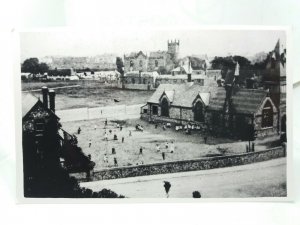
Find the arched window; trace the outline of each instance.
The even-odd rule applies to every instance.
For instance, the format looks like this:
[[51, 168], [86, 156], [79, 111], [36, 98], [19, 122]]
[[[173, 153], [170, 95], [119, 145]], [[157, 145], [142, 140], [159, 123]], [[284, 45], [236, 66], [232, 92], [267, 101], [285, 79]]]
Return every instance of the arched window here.
[[165, 98], [163, 98], [161, 104], [161, 116], [165, 117], [169, 117], [169, 104], [167, 99]]
[[204, 122], [204, 111], [203, 104], [199, 101], [195, 104], [194, 109], [194, 121], [200, 122]]
[[264, 106], [263, 110], [262, 111], [262, 126], [263, 128], [268, 127], [272, 127], [273, 125], [273, 109], [272, 105], [270, 101], [267, 101]]
[[155, 67], [158, 67], [158, 60], [155, 60]]
[[130, 67], [133, 67], [134, 65], [134, 63], [131, 59], [130, 61]]

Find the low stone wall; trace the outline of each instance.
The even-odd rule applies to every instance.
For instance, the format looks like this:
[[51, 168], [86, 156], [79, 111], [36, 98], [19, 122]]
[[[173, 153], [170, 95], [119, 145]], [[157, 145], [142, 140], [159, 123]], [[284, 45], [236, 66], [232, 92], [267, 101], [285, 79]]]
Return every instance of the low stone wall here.
[[[125, 88], [123, 89], [139, 90], [150, 90], [152, 91], [156, 89], [152, 86], [154, 85], [142, 84], [130, 84], [126, 83], [128, 84], [125, 83], [123, 87]], [[121, 89], [122, 89], [122, 84], [120, 83], [116, 86]]]
[[286, 150], [282, 147], [277, 147], [263, 151], [247, 153], [225, 156], [209, 157], [194, 159], [192, 160], [176, 161], [159, 163], [143, 165], [126, 167], [122, 167], [97, 171], [94, 172], [91, 178], [87, 179], [81, 175], [77, 174], [75, 177], [82, 182], [87, 181], [92, 181], [114, 179], [130, 177], [150, 175], [172, 173], [191, 171], [202, 170], [235, 166], [254, 163], [273, 159], [283, 157], [286, 155]]

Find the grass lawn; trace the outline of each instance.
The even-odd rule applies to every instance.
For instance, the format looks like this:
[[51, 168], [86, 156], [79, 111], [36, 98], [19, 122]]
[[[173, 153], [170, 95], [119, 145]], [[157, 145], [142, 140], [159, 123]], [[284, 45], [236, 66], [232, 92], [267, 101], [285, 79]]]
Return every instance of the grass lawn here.
[[[153, 91], [124, 90], [110, 87], [105, 85], [98, 81], [85, 81], [82, 80], [78, 81], [66, 81], [44, 82], [38, 82], [22, 83], [22, 90], [34, 90], [39, 89], [44, 86], [51, 88], [58, 87], [76, 85], [80, 85], [79, 87], [75, 87], [56, 89], [56, 109], [59, 110], [88, 107], [96, 107], [112, 105], [126, 105], [141, 104], [146, 103], [149, 98], [153, 93]], [[38, 97], [42, 96], [40, 91], [33, 91], [32, 94]], [[113, 102], [115, 98], [120, 102]]]
[[[95, 170], [114, 166], [114, 158], [117, 158], [118, 166], [127, 166], [139, 164], [146, 164], [158, 162], [163, 162], [162, 155], [164, 151], [166, 155], [165, 161], [170, 161], [192, 159], [206, 156], [209, 154], [221, 154], [217, 147], [228, 148], [225, 154], [242, 153], [246, 151], [246, 147], [247, 142], [234, 142], [228, 139], [208, 137], [207, 144], [204, 144], [203, 136], [199, 132], [195, 132], [190, 135], [186, 135], [183, 131], [175, 131], [170, 128], [164, 131], [160, 125], [156, 130], [154, 125], [140, 120], [113, 121], [109, 121], [106, 130], [104, 127], [104, 119], [97, 119], [95, 120], [90, 120], [71, 122], [66, 122], [62, 123], [64, 129], [70, 133], [75, 134], [78, 138], [78, 144], [86, 154], [91, 154], [92, 159], [96, 164]], [[166, 149], [166, 143], [170, 143], [174, 141], [175, 149], [174, 153], [170, 153], [169, 149]], [[143, 132], [135, 130], [135, 124], [141, 124], [144, 128]], [[266, 149], [266, 145], [256, 145], [256, 151]], [[109, 163], [104, 163], [104, 154], [107, 154]], [[160, 144], [160, 152], [156, 152], [156, 144]], [[79, 135], [76, 134], [79, 125], [82, 131]], [[108, 134], [108, 141], [106, 141], [104, 136], [105, 130]], [[143, 154], [138, 154], [141, 146], [143, 149]], [[116, 154], [112, 154], [112, 148], [116, 148]], [[118, 140], [113, 140], [114, 134], [118, 136]], [[117, 126], [118, 123], [123, 125], [121, 130]], [[121, 142], [123, 136], [125, 138], [124, 143]], [[133, 136], [128, 136], [130, 131]], [[91, 147], [88, 146], [91, 140]], [[110, 135], [109, 130], [112, 131]]]

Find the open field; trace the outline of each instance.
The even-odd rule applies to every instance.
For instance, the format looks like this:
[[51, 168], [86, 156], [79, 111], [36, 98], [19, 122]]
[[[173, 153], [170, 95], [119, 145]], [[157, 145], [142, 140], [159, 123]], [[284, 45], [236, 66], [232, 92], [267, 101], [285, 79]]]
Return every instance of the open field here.
[[[208, 155], [222, 153], [216, 148], [220, 147], [226, 149], [225, 154], [232, 154], [245, 152], [246, 148], [247, 142], [235, 142], [231, 140], [222, 138], [208, 137], [207, 144], [204, 143], [203, 135], [198, 131], [194, 131], [191, 135], [187, 135], [182, 131], [175, 131], [172, 129], [163, 130], [161, 125], [156, 128], [154, 125], [137, 119], [117, 121], [109, 121], [105, 129], [105, 119], [96, 119], [94, 120], [87, 120], [72, 122], [62, 122], [63, 127], [68, 133], [75, 134], [78, 138], [78, 144], [86, 154], [91, 154], [92, 159], [96, 164], [95, 170], [114, 166], [114, 158], [117, 158], [118, 166], [126, 166], [140, 164], [146, 164], [158, 162], [163, 162], [162, 151], [166, 156], [165, 161], [183, 160], [203, 157]], [[268, 144], [256, 144], [256, 151], [267, 149]], [[144, 128], [144, 132], [136, 131], [135, 124], [141, 124]], [[171, 141], [174, 141], [175, 151], [170, 153]], [[104, 155], [107, 154], [108, 159], [108, 163], [104, 163]], [[158, 153], [156, 149], [156, 143], [161, 147]], [[82, 130], [80, 134], [76, 134], [79, 126]], [[112, 154], [112, 148], [116, 148], [116, 154]], [[143, 154], [139, 153], [140, 147], [143, 147]], [[108, 141], [105, 140], [105, 131], [108, 135]], [[114, 134], [117, 135], [118, 140], [113, 140]], [[122, 123], [122, 130], [116, 126]], [[169, 143], [169, 148], [166, 150], [166, 143]], [[122, 137], [124, 137], [124, 143], [122, 143]], [[132, 136], [128, 136], [131, 131]], [[89, 142], [91, 142], [91, 146], [89, 148]], [[112, 132], [108, 133], [110, 129]]]
[[[40, 82], [22, 83], [22, 91], [34, 90], [38, 89], [44, 86], [46, 86], [50, 88], [66, 86], [81, 85], [77, 87], [69, 87], [57, 89], [55, 90], [56, 94], [56, 109], [59, 110], [89, 107], [91, 108], [112, 105], [127, 105], [142, 104], [146, 103], [148, 99], [153, 93], [152, 91], [147, 91], [125, 90], [120, 89], [112, 88], [97, 81], [81, 81], [66, 81], [44, 82]], [[41, 97], [41, 92], [33, 91], [32, 94], [38, 97]], [[120, 102], [115, 102], [114, 99], [118, 100]]]
[[80, 183], [81, 187], [89, 188], [94, 191], [98, 191], [106, 188], [131, 198], [165, 198], [166, 196], [162, 181], [169, 181], [171, 184], [169, 195], [170, 198], [192, 198], [192, 191], [200, 191], [202, 198], [243, 198], [266, 197], [286, 197], [287, 193], [286, 180], [287, 180], [286, 167], [286, 158], [281, 158], [262, 162], [239, 166], [207, 170], [157, 175], [138, 177]]

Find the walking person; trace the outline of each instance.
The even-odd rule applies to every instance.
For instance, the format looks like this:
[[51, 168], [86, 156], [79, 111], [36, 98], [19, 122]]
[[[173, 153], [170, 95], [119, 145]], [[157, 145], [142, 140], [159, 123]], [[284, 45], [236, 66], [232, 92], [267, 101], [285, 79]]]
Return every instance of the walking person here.
[[118, 164], [117, 159], [118, 158], [114, 157], [114, 166], [116, 166], [117, 168]]
[[124, 143], [124, 137], [122, 137], [122, 143]]
[[162, 157], [164, 161], [165, 159], [165, 152], [162, 152]]
[[142, 156], [143, 152], [143, 147], [140, 147], [139, 154], [141, 154]]
[[81, 130], [80, 126], [77, 131], [78, 134], [80, 134]]
[[105, 165], [106, 167], [108, 163], [108, 158], [106, 154], [104, 154], [103, 161]]
[[132, 134], [130, 130], [129, 132], [129, 136], [132, 136]]
[[171, 187], [171, 186], [170, 182], [166, 181], [164, 181], [164, 186], [167, 198], [169, 198], [169, 191]]
[[89, 149], [91, 146], [91, 138], [89, 141]]
[[175, 145], [173, 141], [172, 140], [170, 147], [170, 153], [174, 153], [175, 149]]

